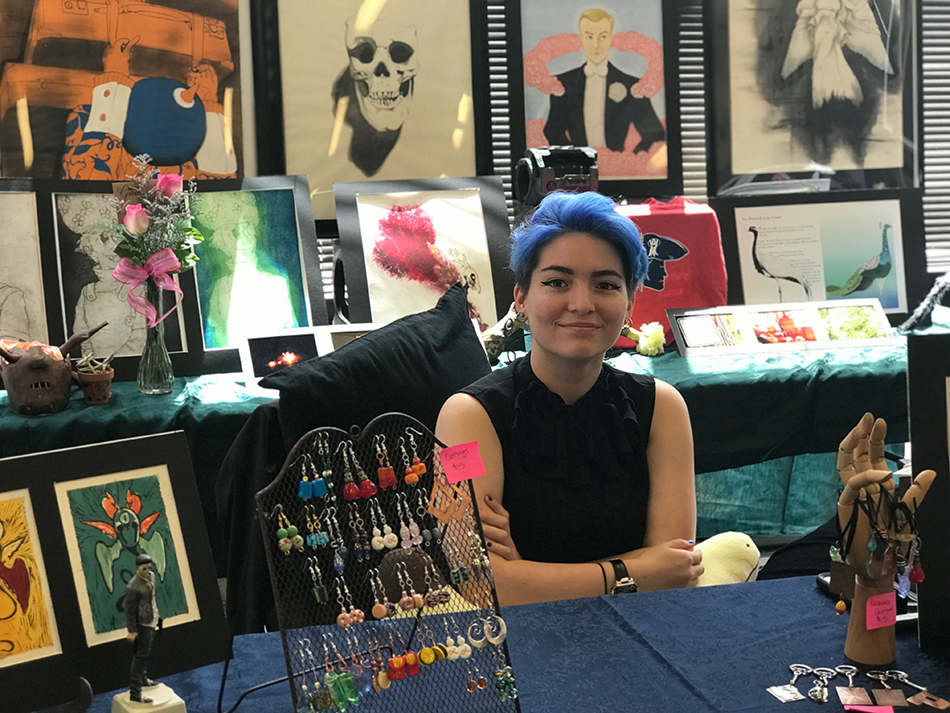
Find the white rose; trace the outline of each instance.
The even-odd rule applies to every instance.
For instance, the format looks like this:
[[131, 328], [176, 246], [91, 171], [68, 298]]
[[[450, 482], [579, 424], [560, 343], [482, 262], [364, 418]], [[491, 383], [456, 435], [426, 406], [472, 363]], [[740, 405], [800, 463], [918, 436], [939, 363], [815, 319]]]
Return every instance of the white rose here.
[[627, 94], [626, 87], [620, 82], [615, 82], [608, 88], [608, 97], [615, 102], [619, 103], [623, 101]]

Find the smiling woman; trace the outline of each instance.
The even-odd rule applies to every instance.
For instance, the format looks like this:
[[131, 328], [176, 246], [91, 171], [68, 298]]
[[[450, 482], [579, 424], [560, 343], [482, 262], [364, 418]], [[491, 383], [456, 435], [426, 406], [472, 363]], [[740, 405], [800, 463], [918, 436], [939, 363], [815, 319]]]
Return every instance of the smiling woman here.
[[632, 312], [636, 291], [647, 271], [647, 259], [639, 231], [631, 221], [616, 212], [613, 200], [595, 193], [575, 195], [556, 193], [548, 195], [528, 221], [514, 231], [510, 265], [516, 276], [515, 304], [529, 322], [532, 338], [531, 354], [471, 385], [449, 399], [440, 413], [436, 435], [448, 445], [477, 441], [488, 474], [474, 481], [500, 602], [510, 604], [695, 585], [703, 570], [701, 552], [693, 548], [696, 514], [691, 432], [684, 399], [669, 385], [645, 375], [625, 374], [604, 363], [604, 357]]

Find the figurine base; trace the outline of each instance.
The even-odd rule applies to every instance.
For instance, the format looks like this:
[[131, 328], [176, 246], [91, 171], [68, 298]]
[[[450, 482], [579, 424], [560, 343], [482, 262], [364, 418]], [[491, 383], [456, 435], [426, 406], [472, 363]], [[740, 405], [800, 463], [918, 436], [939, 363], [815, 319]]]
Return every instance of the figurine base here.
[[153, 703], [142, 703], [131, 701], [129, 697], [129, 690], [113, 697], [112, 713], [142, 713], [146, 711], [150, 713], [186, 713], [186, 708], [183, 700], [171, 689], [163, 684], [159, 683], [154, 686], [143, 689], [143, 696], [152, 699]]

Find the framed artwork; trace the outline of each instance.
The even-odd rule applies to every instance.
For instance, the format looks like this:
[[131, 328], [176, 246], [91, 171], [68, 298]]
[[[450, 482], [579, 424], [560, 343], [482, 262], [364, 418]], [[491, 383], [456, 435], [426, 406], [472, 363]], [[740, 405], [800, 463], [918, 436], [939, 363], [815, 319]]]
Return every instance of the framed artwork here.
[[873, 346], [898, 342], [879, 301], [874, 299], [736, 306], [699, 309], [671, 309], [667, 311], [680, 354], [685, 357], [753, 352], [767, 352]]
[[710, 134], [709, 195], [719, 195], [748, 190], [751, 182], [821, 177], [829, 180], [833, 189], [921, 186], [922, 167], [919, 147], [923, 124], [919, 104], [920, 68], [918, 36], [920, 4], [907, 0], [866, 0], [834, 4], [837, 9], [818, 7], [808, 0], [732, 0], [705, 3], [712, 121]]
[[679, 1], [639, 0], [632, 2], [592, 3], [585, 0], [507, 0], [512, 132], [512, 161], [517, 161], [527, 148], [558, 145], [590, 146], [596, 149], [601, 193], [624, 196], [677, 195], [682, 192], [682, 168], [677, 61]]
[[382, 326], [381, 324], [356, 324], [329, 325], [306, 328], [285, 330], [267, 335], [258, 335], [247, 337], [240, 348], [242, 370], [247, 384], [257, 384], [261, 378], [298, 363], [330, 353], [350, 342]]
[[231, 2], [212, 0], [160, 4], [137, 0], [117, 6], [107, 0], [88, 0], [80, 5], [53, 0], [9, 0], [0, 10], [4, 41], [0, 49], [0, 176], [58, 177], [73, 180], [125, 180], [133, 157], [147, 152], [158, 165], [191, 178], [207, 179], [243, 175], [247, 169], [246, 146], [250, 146], [253, 161], [253, 123], [243, 120], [253, 75], [246, 43], [241, 48], [249, 17], [246, 0]]
[[4, 257], [0, 262], [0, 339], [10, 339], [20, 341], [39, 341], [45, 343], [49, 341], [40, 239], [37, 221], [36, 197], [33, 191], [4, 191], [0, 192], [0, 252]]
[[[98, 692], [127, 686], [129, 652], [120, 600], [135, 569], [134, 556], [145, 552], [153, 558], [157, 579], [157, 599], [164, 626], [149, 660], [149, 673], [156, 678], [225, 660], [231, 656], [230, 640], [185, 435], [181, 431], [10, 458], [0, 460], [0, 480], [8, 489], [0, 497], [0, 518], [6, 530], [0, 541], [5, 547], [12, 543], [6, 501], [28, 489], [33, 531], [41, 538], [43, 563], [61, 651], [8, 666], [0, 662], [0, 683], [5, 695], [4, 712], [17, 713], [49, 707], [76, 695], [70, 686], [49, 686], [49, 680], [73, 681], [82, 674]], [[0, 575], [0, 607], [7, 603]], [[21, 568], [15, 561], [1, 560], [3, 567]], [[6, 639], [4, 622], [0, 622], [0, 639]]]
[[509, 310], [514, 283], [506, 267], [508, 238], [507, 210], [500, 177], [338, 184], [334, 187], [351, 320], [384, 323], [433, 307], [450, 286], [460, 281], [468, 286], [469, 313], [483, 332]]
[[877, 298], [894, 323], [915, 308], [924, 297], [932, 281], [926, 270], [923, 240], [921, 192], [917, 189], [858, 191], [714, 199], [710, 201], [719, 218], [729, 279], [729, 304], [792, 303]]
[[29, 490], [21, 489], [0, 494], [0, 668], [59, 654], [62, 650], [50, 593], [48, 578]]
[[908, 399], [910, 422], [910, 435], [914, 475], [925, 469], [934, 469], [936, 477], [916, 517], [918, 532], [922, 542], [932, 543], [921, 554], [926, 574], [925, 581], [917, 585], [918, 603], [918, 631], [921, 650], [947, 652], [950, 648], [950, 610], [946, 605], [945, 591], [950, 584], [950, 546], [947, 539], [946, 513], [950, 507], [950, 390], [950, 334], [909, 334], [907, 338]]
[[[269, 116], [261, 122], [260, 131], [279, 131], [282, 136], [283, 166], [275, 156], [272, 166], [261, 152], [261, 170], [309, 175], [314, 217], [319, 220], [334, 218], [333, 183], [472, 175], [490, 172], [486, 106], [487, 87], [478, 86], [473, 69], [483, 66], [480, 41], [485, 10], [481, 2], [442, 2], [438, 0], [391, 0], [383, 4], [348, 0], [322, 5], [317, 13], [309, 0], [282, 0], [273, 16], [279, 38], [279, 60], [274, 52], [269, 58], [279, 66], [267, 67], [265, 58], [258, 67], [267, 79], [259, 83], [258, 105], [266, 104]], [[271, 86], [280, 77], [281, 93]]]

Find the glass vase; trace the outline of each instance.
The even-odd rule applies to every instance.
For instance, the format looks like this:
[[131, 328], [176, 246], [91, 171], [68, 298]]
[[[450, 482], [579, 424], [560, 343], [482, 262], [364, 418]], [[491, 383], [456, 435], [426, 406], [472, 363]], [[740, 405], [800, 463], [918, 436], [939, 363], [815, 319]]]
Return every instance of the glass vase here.
[[[137, 384], [139, 389], [143, 394], [158, 395], [170, 393], [173, 387], [174, 377], [171, 360], [166, 347], [164, 337], [164, 322], [159, 322], [155, 327], [147, 327], [146, 342], [140, 360], [137, 376]], [[162, 295], [163, 291], [150, 277], [146, 282], [146, 289], [145, 296], [155, 309], [157, 316], [163, 315], [162, 302]]]

